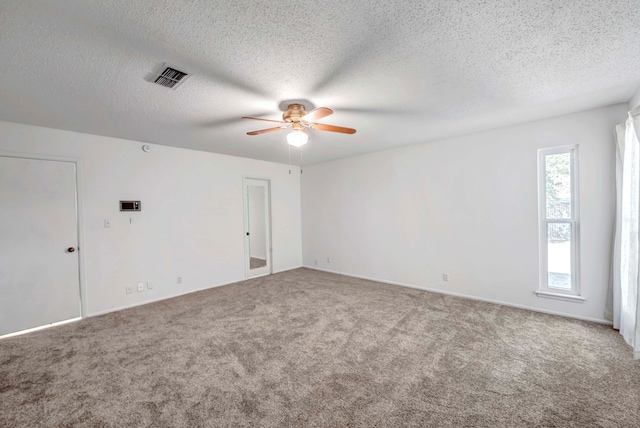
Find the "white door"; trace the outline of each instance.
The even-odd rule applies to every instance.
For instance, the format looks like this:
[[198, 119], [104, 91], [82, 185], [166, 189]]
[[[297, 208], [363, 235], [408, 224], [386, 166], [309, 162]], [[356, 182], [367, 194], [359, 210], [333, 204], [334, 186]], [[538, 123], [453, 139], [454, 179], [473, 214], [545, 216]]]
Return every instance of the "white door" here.
[[76, 194], [76, 170], [75, 163], [68, 162], [5, 157], [0, 156], [0, 335], [81, 317], [79, 280], [78, 229]]
[[245, 197], [245, 258], [247, 277], [254, 277], [271, 273], [270, 205], [269, 194], [269, 183], [267, 180], [245, 179], [245, 187], [244, 191]]

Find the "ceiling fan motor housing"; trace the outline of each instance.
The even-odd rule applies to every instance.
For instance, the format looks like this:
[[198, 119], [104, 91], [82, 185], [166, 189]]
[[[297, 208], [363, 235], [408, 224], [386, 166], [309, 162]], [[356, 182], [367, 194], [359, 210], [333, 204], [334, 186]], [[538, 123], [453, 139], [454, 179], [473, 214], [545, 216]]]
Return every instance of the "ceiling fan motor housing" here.
[[287, 122], [299, 122], [301, 118], [307, 114], [307, 112], [304, 105], [300, 104], [290, 104], [287, 110], [283, 114], [283, 120]]

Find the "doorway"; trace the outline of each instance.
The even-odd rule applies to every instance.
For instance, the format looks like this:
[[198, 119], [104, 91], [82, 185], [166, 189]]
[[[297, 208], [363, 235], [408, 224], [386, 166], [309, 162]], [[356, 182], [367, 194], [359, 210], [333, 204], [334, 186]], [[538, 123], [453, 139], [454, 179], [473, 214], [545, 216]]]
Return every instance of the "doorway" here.
[[261, 179], [252, 179], [246, 178], [244, 182], [245, 218], [245, 258], [246, 274], [247, 278], [271, 274], [271, 243], [270, 196], [270, 181]]
[[0, 156], [0, 258], [0, 336], [81, 317], [81, 307], [78, 246], [78, 224], [76, 162]]

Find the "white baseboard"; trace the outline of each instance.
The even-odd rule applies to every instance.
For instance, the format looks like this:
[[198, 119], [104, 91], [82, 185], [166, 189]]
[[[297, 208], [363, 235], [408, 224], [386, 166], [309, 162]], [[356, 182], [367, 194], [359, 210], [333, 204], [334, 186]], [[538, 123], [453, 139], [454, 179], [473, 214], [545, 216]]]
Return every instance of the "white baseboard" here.
[[209, 286], [199, 288], [186, 291], [179, 293], [174, 294], [134, 303], [104, 310], [88, 314], [87, 313], [87, 317], [91, 317], [98, 316], [131, 308], [144, 305], [153, 303], [182, 296], [196, 292], [236, 283], [244, 281], [248, 279], [242, 279], [235, 281]]
[[298, 266], [284, 268], [277, 271], [272, 272], [273, 274], [280, 273], [292, 270], [298, 269], [304, 267], [303, 265], [296, 265]]
[[[252, 278], [243, 278], [211, 286], [207, 286], [174, 294], [140, 302], [133, 303], [131, 304], [87, 314], [86, 317], [91, 317], [98, 316], [131, 308], [153, 303], [201, 291], [215, 288], [223, 286], [242, 282], [257, 278], [256, 276]], [[302, 264], [298, 266], [285, 268], [278, 271], [274, 271], [273, 274], [296, 269], [303, 267]], [[267, 274], [263, 276], [270, 275]]]
[[608, 325], [612, 325], [612, 322], [608, 320], [579, 316], [571, 314], [548, 310], [491, 299], [460, 293], [423, 286], [379, 279], [375, 278], [319, 268], [315, 266], [303, 266], [303, 267], [315, 270], [342, 275], [355, 278], [393, 285], [416, 289], [464, 298], [496, 304], [543, 313], [571, 318]]

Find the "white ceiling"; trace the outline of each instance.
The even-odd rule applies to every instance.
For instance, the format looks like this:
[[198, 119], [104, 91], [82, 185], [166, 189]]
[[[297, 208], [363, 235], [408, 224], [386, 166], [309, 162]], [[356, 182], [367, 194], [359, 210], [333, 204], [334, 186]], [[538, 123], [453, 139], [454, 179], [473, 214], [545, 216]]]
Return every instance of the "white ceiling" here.
[[[312, 140], [300, 150], [292, 148], [292, 163], [308, 164], [592, 108], [627, 101], [640, 85], [640, 0], [438, 1], [322, 0], [182, 0], [95, 0], [4, 0], [0, 2], [0, 119], [4, 120], [287, 163], [286, 131], [248, 137], [245, 132], [265, 128], [270, 124], [238, 119], [245, 114], [280, 119], [279, 104], [288, 99], [307, 99], [314, 105], [333, 108], [336, 113], [322, 122], [357, 128], [355, 136], [312, 131]], [[193, 74], [175, 91], [147, 82], [146, 78], [164, 62], [175, 64]]]

